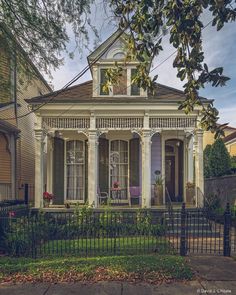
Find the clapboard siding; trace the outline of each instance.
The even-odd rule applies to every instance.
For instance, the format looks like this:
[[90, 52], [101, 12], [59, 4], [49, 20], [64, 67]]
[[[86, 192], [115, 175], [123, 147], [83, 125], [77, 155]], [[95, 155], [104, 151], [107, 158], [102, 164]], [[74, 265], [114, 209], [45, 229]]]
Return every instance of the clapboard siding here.
[[8, 143], [4, 135], [0, 133], [0, 183], [11, 183], [11, 156], [7, 148]]
[[[20, 131], [20, 137], [17, 141], [16, 155], [17, 159], [17, 176], [16, 187], [21, 188], [24, 183], [28, 183], [31, 187], [34, 187], [35, 169], [34, 165], [35, 161], [35, 144], [34, 129], [35, 115], [31, 114], [17, 120], [14, 119], [6, 121], [17, 127]], [[48, 93], [50, 89], [41, 78], [34, 77], [32, 76], [29, 82], [29, 77], [23, 76], [17, 73], [18, 80], [17, 81], [17, 102], [18, 106], [17, 111], [17, 115], [20, 116], [29, 112], [28, 104], [24, 100], [39, 95]], [[10, 66], [9, 54], [0, 49], [0, 75], [5, 79], [4, 83], [9, 81], [10, 73]], [[5, 109], [0, 111], [0, 119], [15, 118], [14, 106], [13, 104]], [[9, 102], [13, 99], [11, 91], [2, 91], [0, 84], [0, 102]], [[19, 188], [18, 195], [19, 197], [23, 197], [23, 190]], [[19, 83], [19, 78], [24, 82], [23, 84]]]
[[[9, 102], [11, 98], [11, 94], [9, 86], [10, 86], [10, 60], [9, 56], [6, 52], [4, 48], [0, 46], [0, 102], [3, 103]], [[0, 45], [1, 43], [1, 35], [0, 37]]]
[[151, 154], [151, 182], [154, 183], [156, 178], [155, 171], [157, 170], [161, 171], [162, 162], [161, 159], [161, 140], [160, 135], [156, 134], [152, 137]]

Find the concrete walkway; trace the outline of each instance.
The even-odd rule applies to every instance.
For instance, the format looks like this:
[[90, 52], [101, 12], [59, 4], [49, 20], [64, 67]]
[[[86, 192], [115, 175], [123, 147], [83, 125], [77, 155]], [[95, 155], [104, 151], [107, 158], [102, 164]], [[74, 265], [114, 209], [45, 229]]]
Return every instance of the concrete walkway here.
[[214, 256], [209, 257], [203, 256], [201, 257], [197, 256], [187, 258], [195, 273], [195, 280], [187, 282], [179, 282], [168, 284], [163, 284], [159, 286], [155, 285], [141, 284], [134, 284], [123, 282], [107, 282], [89, 283], [59, 284], [28, 284], [6, 285], [0, 285], [0, 295], [78, 295], [157, 295], [180, 295], [209, 294], [236, 294], [236, 262], [231, 258], [218, 257]]

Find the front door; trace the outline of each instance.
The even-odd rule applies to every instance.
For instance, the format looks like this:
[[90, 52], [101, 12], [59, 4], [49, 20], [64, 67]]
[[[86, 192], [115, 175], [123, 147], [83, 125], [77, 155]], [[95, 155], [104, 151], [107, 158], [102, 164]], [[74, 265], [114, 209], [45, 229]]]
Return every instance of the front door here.
[[[166, 198], [168, 198], [168, 194], [167, 196], [168, 193], [172, 202], [173, 202], [177, 201], [175, 199], [175, 156], [166, 156], [165, 161], [165, 177], [166, 193]], [[168, 202], [168, 199], [167, 200]]]

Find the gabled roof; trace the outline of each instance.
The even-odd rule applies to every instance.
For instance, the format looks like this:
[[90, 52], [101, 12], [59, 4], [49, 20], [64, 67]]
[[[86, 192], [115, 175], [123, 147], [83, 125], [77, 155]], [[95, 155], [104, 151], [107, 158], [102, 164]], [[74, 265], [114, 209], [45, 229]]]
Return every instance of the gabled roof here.
[[[185, 95], [183, 91], [161, 84], [157, 84], [156, 91], [155, 95], [148, 95], [148, 97], [132, 96], [123, 97], [115, 96], [105, 96], [92, 97], [92, 80], [70, 87], [65, 90], [60, 90], [52, 92], [45, 95], [35, 97], [30, 99], [26, 99], [27, 102], [31, 104], [39, 104], [47, 102], [51, 104], [54, 103], [97, 103], [95, 102], [104, 103], [135, 103], [137, 102], [149, 104], [150, 103], [169, 103], [173, 102], [177, 103], [181, 101], [185, 100]], [[201, 97], [202, 102], [208, 103], [212, 101], [202, 97]]]
[[233, 140], [236, 140], [236, 131], [223, 138], [223, 140], [226, 144], [227, 143]]
[[6, 121], [2, 120], [0, 120], [0, 130], [3, 130], [4, 132], [17, 134], [21, 132], [18, 128]]
[[[123, 34], [122, 31], [119, 29], [115, 32], [107, 39], [94, 50], [87, 58], [89, 63], [93, 61], [97, 56], [112, 44], [116, 39], [122, 33], [122, 36], [123, 35], [127, 35], [124, 31]], [[125, 37], [120, 36], [120, 38], [122, 38], [123, 39]]]

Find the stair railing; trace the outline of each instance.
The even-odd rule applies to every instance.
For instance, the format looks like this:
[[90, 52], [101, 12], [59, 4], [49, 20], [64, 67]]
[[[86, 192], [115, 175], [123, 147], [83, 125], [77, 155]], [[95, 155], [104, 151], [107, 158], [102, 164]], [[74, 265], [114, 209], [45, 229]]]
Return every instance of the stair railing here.
[[167, 205], [168, 215], [171, 222], [172, 230], [174, 230], [174, 215], [173, 208], [169, 192], [166, 186], [165, 190], [166, 188], [167, 203], [166, 203]]

